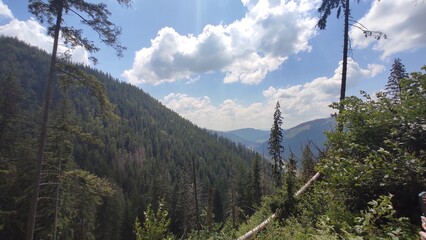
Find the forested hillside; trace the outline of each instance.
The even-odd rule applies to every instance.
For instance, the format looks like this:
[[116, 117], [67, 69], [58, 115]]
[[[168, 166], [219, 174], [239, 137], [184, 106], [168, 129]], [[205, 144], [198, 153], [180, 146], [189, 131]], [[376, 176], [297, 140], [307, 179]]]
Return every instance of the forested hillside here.
[[[209, 198], [212, 202], [214, 221], [220, 223], [227, 219], [229, 206], [237, 203], [228, 193], [238, 191], [238, 208], [245, 214], [252, 213], [256, 202], [260, 202], [259, 192], [251, 191], [253, 184], [260, 184], [260, 174], [267, 177], [262, 167], [260, 156], [224, 138], [213, 135], [182, 118], [136, 87], [117, 81], [107, 74], [88, 67], [76, 66], [97, 78], [103, 85], [114, 110], [106, 116], [99, 98], [82, 83], [78, 87], [58, 74], [58, 83], [55, 89], [51, 108], [52, 116], [49, 127], [47, 159], [43, 170], [35, 237], [46, 239], [51, 237], [56, 223], [59, 239], [110, 239], [134, 239], [133, 228], [136, 216], [142, 221], [148, 204], [156, 210], [161, 202], [165, 207], [171, 220], [169, 230], [177, 236], [188, 234], [201, 225], [205, 225], [208, 218], [205, 213]], [[41, 117], [41, 106], [49, 64], [49, 55], [14, 39], [2, 37], [0, 41], [0, 105], [0, 157], [1, 162], [0, 177], [0, 239], [22, 239], [24, 232], [35, 162], [36, 145]], [[213, 194], [208, 198], [210, 188]]]
[[[274, 117], [274, 130], [270, 133], [269, 143], [277, 140], [276, 148], [271, 150], [277, 157], [280, 168], [272, 168], [255, 152], [193, 125], [136, 87], [118, 81], [106, 74], [84, 66], [67, 65], [68, 72], [60, 70], [68, 63], [62, 60], [53, 97], [37, 212], [35, 239], [99, 239], [233, 239], [245, 233], [266, 219], [273, 219], [266, 228], [255, 235], [255, 239], [418, 239], [420, 209], [418, 203], [418, 193], [426, 190], [426, 165], [426, 66], [421, 71], [407, 75], [401, 61], [396, 59], [385, 90], [373, 97], [362, 91], [363, 97], [350, 96], [332, 105], [339, 113], [335, 118], [340, 130], [326, 133], [326, 150], [320, 157], [314, 156], [309, 146], [305, 146], [298, 167], [294, 155], [282, 157], [280, 151], [286, 140], [278, 123], [282, 120], [278, 101]], [[44, 52], [11, 38], [0, 38], [0, 239], [23, 239], [34, 175], [36, 149], [41, 118], [41, 107], [49, 56]], [[295, 192], [314, 175], [322, 176], [301, 195]], [[85, 77], [83, 81], [74, 81], [73, 72]]]

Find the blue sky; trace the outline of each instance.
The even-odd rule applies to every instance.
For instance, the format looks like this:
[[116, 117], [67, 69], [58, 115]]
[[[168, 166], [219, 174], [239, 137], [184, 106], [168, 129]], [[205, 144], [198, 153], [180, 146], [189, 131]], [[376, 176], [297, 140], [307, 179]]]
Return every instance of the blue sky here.
[[[326, 30], [319, 30], [316, 25], [320, 0], [297, 0], [293, 1], [273, 0], [134, 0], [132, 8], [121, 7], [114, 0], [107, 0], [113, 22], [122, 27], [121, 43], [127, 47], [124, 58], [115, 57], [114, 50], [99, 43], [101, 50], [94, 55], [100, 60], [95, 67], [121, 80], [137, 86], [198, 126], [216, 130], [228, 130], [244, 128], [270, 129], [275, 103], [281, 101], [285, 129], [306, 121], [329, 116], [334, 111], [327, 106], [338, 99], [341, 74], [343, 20], [336, 18], [335, 12], [330, 16]], [[383, 31], [389, 38], [378, 41], [373, 38], [365, 38], [359, 30], [353, 28], [350, 33], [352, 50], [349, 61], [347, 95], [358, 95], [361, 89], [373, 94], [383, 89], [394, 59], [400, 57], [408, 72], [419, 71], [421, 66], [425, 65], [426, 45], [426, 3], [422, 1], [403, 0], [357, 1], [351, 0], [352, 18], [373, 30]], [[27, 10], [28, 0], [0, 0], [0, 35], [14, 36], [49, 52], [52, 47], [52, 39], [46, 35], [46, 29], [31, 17]], [[89, 64], [87, 52], [83, 48], [69, 49], [63, 44], [60, 51], [72, 50], [73, 60]], [[83, 28], [85, 35], [96, 41], [96, 35], [88, 29]], [[64, 17], [68, 24], [75, 24], [75, 16], [69, 15]]]

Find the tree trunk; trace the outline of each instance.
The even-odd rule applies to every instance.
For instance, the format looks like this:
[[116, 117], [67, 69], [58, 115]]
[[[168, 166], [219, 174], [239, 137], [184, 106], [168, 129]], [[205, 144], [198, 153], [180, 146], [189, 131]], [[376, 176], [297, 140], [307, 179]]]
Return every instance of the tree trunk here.
[[37, 158], [35, 177], [33, 186], [33, 190], [27, 222], [26, 231], [26, 240], [32, 240], [34, 236], [34, 231], [36, 219], [37, 207], [38, 200], [39, 196], [41, 176], [42, 167], [44, 155], [44, 151], [46, 143], [50, 104], [55, 75], [56, 56], [57, 52], [59, 38], [60, 26], [62, 19], [63, 1], [59, 0], [57, 7], [57, 16], [54, 34], [54, 41], [51, 59], [47, 86], [46, 88], [44, 104], [43, 120], [41, 128]]
[[[348, 35], [349, 27], [349, 16], [350, 11], [349, 0], [345, 1], [346, 6], [344, 10], [345, 19], [344, 20], [344, 36], [343, 55], [342, 74], [341, 85], [340, 98], [339, 111], [339, 115], [344, 109], [344, 105], [340, 102], [345, 99], [346, 86], [347, 72], [347, 67], [348, 49], [348, 45], [349, 39]], [[343, 126], [340, 122], [338, 125], [338, 131], [342, 132], [343, 130]]]
[[340, 101], [345, 99], [346, 84], [347, 72], [347, 68], [348, 48], [348, 43], [349, 39], [348, 35], [349, 27], [349, 12], [350, 14], [349, 0], [346, 0], [346, 5], [344, 15], [345, 13], [344, 26], [344, 38], [343, 53], [343, 57], [342, 76], [341, 86], [340, 97]]

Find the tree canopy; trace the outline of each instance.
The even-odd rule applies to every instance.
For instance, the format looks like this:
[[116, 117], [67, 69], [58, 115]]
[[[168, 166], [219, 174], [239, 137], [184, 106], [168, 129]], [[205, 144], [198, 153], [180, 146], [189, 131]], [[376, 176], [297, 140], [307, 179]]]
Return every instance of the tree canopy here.
[[282, 185], [282, 174], [284, 163], [282, 155], [284, 148], [282, 144], [283, 138], [283, 129], [282, 131], [283, 118], [282, 116], [279, 102], [277, 102], [276, 105], [274, 114], [273, 119], [273, 124], [271, 128], [270, 135], [268, 142], [268, 149], [274, 163], [273, 168], [273, 173], [275, 181], [276, 186], [279, 187]]

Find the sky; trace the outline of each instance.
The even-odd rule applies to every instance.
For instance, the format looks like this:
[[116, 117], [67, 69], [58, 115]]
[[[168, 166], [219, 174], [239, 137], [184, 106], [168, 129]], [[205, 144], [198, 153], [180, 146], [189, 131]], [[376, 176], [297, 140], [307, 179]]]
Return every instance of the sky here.
[[[215, 130], [231, 130], [245, 128], [268, 130], [272, 126], [275, 104], [279, 101], [284, 119], [282, 128], [289, 128], [310, 120], [328, 117], [336, 111], [328, 107], [333, 102], [338, 101], [340, 88], [343, 36], [343, 18], [337, 19], [335, 10], [330, 16], [325, 30], [320, 30], [316, 25], [319, 15], [317, 10], [322, 0], [133, 0], [132, 7], [123, 7], [113, 0], [91, 2], [105, 2], [111, 12], [111, 20], [123, 29], [119, 40], [127, 49], [122, 58], [118, 58], [113, 49], [99, 42], [95, 33], [78, 22], [76, 16], [65, 14], [65, 23], [81, 27], [84, 35], [93, 40], [101, 50], [93, 55], [100, 61], [96, 66], [88, 61], [90, 54], [82, 47], [70, 48], [61, 43], [60, 52], [71, 51], [73, 61], [83, 63], [108, 73], [121, 81], [133, 84], [157, 99], [164, 105], [200, 127]], [[426, 1], [414, 0], [350, 0], [352, 21], [360, 23], [369, 29], [384, 32], [388, 38], [379, 40], [367, 37], [356, 27], [350, 28], [350, 42], [351, 48], [348, 64], [347, 96], [359, 95], [360, 90], [373, 94], [384, 89], [394, 59], [400, 57], [408, 72], [420, 71], [421, 66], [426, 65]], [[51, 53], [53, 41], [46, 33], [46, 26], [39, 23], [27, 10], [28, 0], [0, 0], [0, 35], [12, 36]]]

